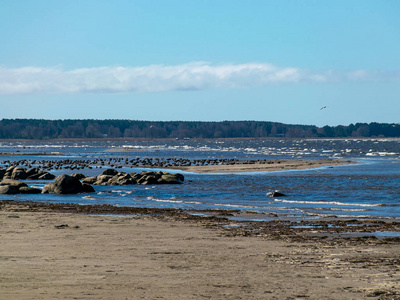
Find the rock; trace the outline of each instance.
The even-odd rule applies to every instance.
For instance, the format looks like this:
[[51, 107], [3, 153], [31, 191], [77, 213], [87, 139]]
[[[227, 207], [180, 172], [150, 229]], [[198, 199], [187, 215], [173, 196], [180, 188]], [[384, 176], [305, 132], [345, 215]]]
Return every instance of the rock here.
[[39, 173], [41, 171], [39, 167], [35, 167], [37, 168], [31, 168], [27, 170], [26, 169], [26, 173], [27, 177], [32, 176]]
[[22, 187], [18, 189], [19, 193], [24, 194], [38, 194], [42, 192], [42, 190], [37, 188], [29, 187], [30, 186], [26, 187]]
[[181, 180], [181, 176], [183, 175], [179, 174], [165, 174], [161, 176], [161, 177], [158, 181], [159, 184], [181, 184], [184, 182]]
[[21, 193], [22, 194], [35, 194], [43, 192], [41, 190], [36, 188], [30, 187], [25, 183], [21, 181], [12, 179], [6, 179], [0, 182], [0, 194], [17, 194]]
[[55, 185], [55, 184], [56, 183], [52, 182], [47, 184], [43, 187], [42, 192], [43, 193], [54, 193]]
[[39, 175], [37, 179], [42, 180], [50, 180], [55, 178], [56, 176], [48, 172], [44, 172], [40, 174], [37, 175]]
[[97, 181], [97, 176], [90, 176], [92, 177], [87, 177], [82, 180], [82, 183], [93, 184]]
[[109, 175], [100, 175], [96, 177], [98, 178], [97, 179], [95, 183], [92, 184], [99, 185], [106, 185], [107, 183], [113, 176]]
[[69, 175], [78, 179], [79, 180], [81, 180], [87, 177], [83, 174], [79, 173], [75, 173], [73, 174]]
[[113, 169], [107, 169], [103, 171], [101, 175], [109, 175], [113, 176], [118, 174], [119, 172], [117, 170]]
[[266, 195], [269, 197], [281, 197], [286, 196], [286, 195], [278, 191], [273, 191], [275, 192], [268, 192]]
[[95, 191], [95, 190], [90, 184], [86, 183], [82, 183], [83, 193], [94, 193]]
[[2, 169], [0, 169], [0, 179], [3, 179], [4, 175], [6, 172], [6, 170]]
[[96, 185], [125, 185], [140, 184], [144, 185], [155, 184], [182, 184], [184, 180], [184, 176], [178, 173], [172, 174], [165, 172], [164, 173], [160, 171], [156, 172], [152, 171], [143, 171], [139, 174], [134, 172], [130, 173], [120, 172], [113, 175], [106, 175], [115, 173], [116, 169], [109, 169], [96, 177], [92, 177], [86, 178], [81, 182], [90, 183]]
[[82, 193], [83, 191], [82, 183], [76, 178], [72, 176], [63, 174], [57, 177], [56, 178], [54, 183], [50, 183], [46, 185], [43, 189], [42, 193], [64, 194], [75, 194]]
[[12, 179], [5, 179], [0, 182], [0, 186], [13, 186], [17, 188], [18, 189], [22, 187], [26, 187], [29, 186], [25, 183], [21, 181]]
[[134, 180], [130, 174], [124, 173], [118, 173], [118, 174], [114, 176], [110, 179], [108, 180], [107, 185], [127, 185], [136, 184], [136, 180]]
[[18, 194], [19, 191], [17, 187], [9, 185], [1, 185], [0, 188], [0, 194]]

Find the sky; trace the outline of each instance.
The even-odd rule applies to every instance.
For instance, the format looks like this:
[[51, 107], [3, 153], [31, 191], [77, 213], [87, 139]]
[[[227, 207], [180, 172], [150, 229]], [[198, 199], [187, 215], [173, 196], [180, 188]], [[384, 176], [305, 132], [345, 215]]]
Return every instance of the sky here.
[[167, 121], [201, 121], [252, 120], [323, 126], [347, 125], [362, 122], [400, 123], [400, 1], [396, 0], [266, 0], [262, 1], [212, 0], [191, 1], [179, 0], [79, 0], [64, 1], [42, 0], [1, 0], [0, 5], [0, 119], [31, 118], [40, 119], [121, 119]]

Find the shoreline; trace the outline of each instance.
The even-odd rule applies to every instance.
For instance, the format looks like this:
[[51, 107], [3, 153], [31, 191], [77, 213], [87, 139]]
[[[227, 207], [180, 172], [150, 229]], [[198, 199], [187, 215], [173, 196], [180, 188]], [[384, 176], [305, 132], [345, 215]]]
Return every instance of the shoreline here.
[[[400, 230], [399, 223], [349, 220], [345, 222], [332, 220], [307, 229], [306, 225], [317, 222], [301, 223], [304, 228], [292, 228], [284, 221], [240, 223], [246, 226], [229, 226], [239, 224], [225, 218], [234, 211], [218, 211], [219, 216], [206, 217], [191, 215], [182, 210], [135, 208], [127, 210], [109, 205], [85, 206], [65, 204], [45, 204], [21, 201], [0, 201], [0, 254], [0, 294], [9, 299], [138, 299], [142, 298], [149, 299], [289, 299], [293, 298], [330, 299], [400, 299], [400, 261], [398, 257], [400, 238], [380, 239], [369, 237], [324, 237], [311, 233], [346, 230], [370, 230], [374, 228]], [[123, 213], [124, 217], [105, 213]]]
[[[272, 232], [275, 238], [279, 236], [305, 240], [314, 240], [324, 234], [340, 238], [340, 233], [354, 233], [353, 238], [365, 232], [365, 239], [374, 238], [370, 233], [375, 232], [390, 232], [399, 233], [393, 237], [388, 236], [382, 239], [396, 241], [400, 243], [400, 220], [381, 218], [339, 218], [334, 216], [317, 219], [311, 218], [295, 218], [291, 217], [285, 218], [272, 213], [262, 216], [268, 216], [264, 220], [256, 217], [261, 213], [254, 213], [250, 211], [243, 211], [232, 209], [195, 210], [191, 209], [138, 207], [122, 206], [115, 206], [108, 204], [101, 204], [85, 205], [73, 203], [49, 203], [32, 201], [6, 200], [0, 200], [0, 211], [27, 212], [51, 212], [63, 214], [76, 214], [92, 216], [131, 217], [141, 217], [165, 220], [181, 221], [191, 223], [207, 224], [212, 227], [231, 227], [230, 232], [234, 235], [259, 236], [263, 234], [267, 235]], [[252, 220], [255, 215], [257, 220]]]

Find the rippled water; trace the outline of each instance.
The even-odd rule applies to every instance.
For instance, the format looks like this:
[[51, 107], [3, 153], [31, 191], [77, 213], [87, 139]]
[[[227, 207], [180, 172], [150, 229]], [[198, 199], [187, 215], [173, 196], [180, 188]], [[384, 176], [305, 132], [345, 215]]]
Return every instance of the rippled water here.
[[[395, 218], [400, 219], [400, 139], [380, 139], [376, 140], [216, 140], [199, 141], [195, 140], [147, 141], [138, 142], [126, 141], [64, 142], [49, 142], [0, 143], [0, 160], [4, 167], [11, 161], [27, 160], [31, 162], [43, 160], [92, 160], [98, 158], [172, 158], [170, 157], [193, 159], [216, 158], [254, 159], [321, 158], [354, 159], [362, 164], [305, 170], [230, 174], [196, 174], [182, 171], [186, 180], [184, 185], [126, 186], [95, 186], [96, 193], [88, 195], [19, 195], [11, 196], [1, 195], [0, 199], [32, 200], [46, 202], [70, 202], [86, 204], [109, 204], [123, 206], [169, 207], [188, 209], [235, 209], [265, 213], [267, 217], [270, 212], [282, 217], [293, 216], [298, 217], [317, 218], [322, 216]], [[266, 193], [278, 189], [288, 196], [280, 198], [267, 197]], [[103, 169], [93, 168], [78, 171], [86, 175], [98, 175]], [[57, 155], [24, 155], [33, 152], [47, 153], [56, 152]], [[41, 187], [47, 182], [30, 181], [29, 185]], [[119, 170], [129, 172], [142, 170], [122, 166]], [[77, 172], [69, 170], [53, 170], [52, 173], [59, 174]], [[17, 151], [19, 155], [6, 155], [5, 153]]]

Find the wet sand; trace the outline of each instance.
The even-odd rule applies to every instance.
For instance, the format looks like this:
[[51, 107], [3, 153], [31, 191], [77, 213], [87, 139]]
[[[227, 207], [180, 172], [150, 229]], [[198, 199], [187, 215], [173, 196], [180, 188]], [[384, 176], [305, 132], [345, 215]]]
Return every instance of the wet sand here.
[[225, 173], [248, 172], [256, 172], [279, 171], [292, 170], [305, 169], [309, 169], [321, 167], [332, 167], [342, 165], [357, 164], [357, 161], [345, 160], [323, 159], [280, 159], [276, 160], [258, 160], [238, 161], [233, 164], [207, 165], [201, 166], [187, 166], [169, 167], [172, 168], [197, 173]]
[[399, 225], [393, 222], [371, 221], [364, 226], [362, 221], [348, 220], [354, 227], [343, 221], [329, 221], [332, 227], [323, 222], [317, 227], [290, 228], [282, 221], [241, 223], [235, 227], [226, 217], [236, 211], [219, 211], [219, 217], [202, 217], [190, 215], [181, 210], [128, 209], [109, 206], [49, 205], [26, 202], [15, 202], [1, 201], [0, 206], [0, 299], [366, 299], [400, 299], [400, 239], [354, 238], [327, 238], [317, 235], [329, 231], [366, 230], [375, 224], [382, 230], [400, 230]]

